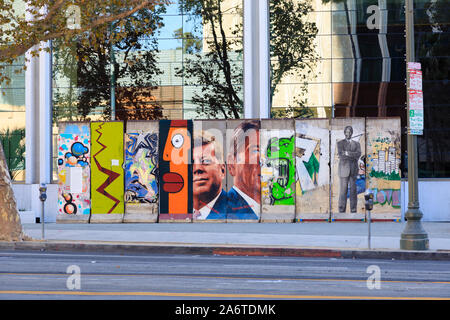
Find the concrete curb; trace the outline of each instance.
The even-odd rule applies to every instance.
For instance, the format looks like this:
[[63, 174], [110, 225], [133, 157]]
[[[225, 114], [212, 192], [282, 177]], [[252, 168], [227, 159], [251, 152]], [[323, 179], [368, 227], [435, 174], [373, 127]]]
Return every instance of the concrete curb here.
[[37, 241], [8, 242], [0, 241], [0, 250], [15, 251], [35, 251], [58, 252], [64, 251], [90, 253], [122, 253], [145, 254], [178, 254], [201, 255], [223, 255], [246, 256], [303, 257], [333, 258], [342, 259], [367, 259], [412, 260], [450, 260], [450, 251], [416, 251], [379, 249], [367, 250], [369, 249], [327, 248], [316, 248], [261, 246], [227, 245], [218, 244], [214, 245], [182, 244], [164, 243], [91, 242], [85, 241]]

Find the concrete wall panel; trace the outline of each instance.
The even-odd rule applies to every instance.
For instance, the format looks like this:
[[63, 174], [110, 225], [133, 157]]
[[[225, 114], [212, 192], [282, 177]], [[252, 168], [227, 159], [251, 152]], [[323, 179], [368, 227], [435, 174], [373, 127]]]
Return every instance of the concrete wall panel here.
[[295, 160], [294, 156], [295, 140], [294, 120], [290, 119], [284, 120], [261, 120], [261, 127], [260, 138], [261, 147], [260, 151], [261, 161], [261, 222], [293, 222], [295, 218]]
[[193, 147], [193, 222], [226, 222], [227, 206], [228, 204], [226, 186], [226, 163], [225, 159], [226, 155], [226, 121], [220, 120], [195, 120], [193, 124], [194, 130]]
[[125, 150], [125, 209], [124, 222], [136, 223], [137, 222], [156, 222], [158, 218], [158, 195], [159, 191], [158, 182], [158, 164], [159, 158], [158, 154], [159, 130], [159, 125], [158, 121], [128, 121], [126, 131], [124, 138]]
[[329, 119], [304, 119], [295, 121], [296, 145], [295, 143], [296, 167], [296, 221], [303, 221], [314, 220], [325, 221], [329, 221], [330, 212], [330, 177], [329, 154], [330, 149], [329, 138]]
[[[331, 203], [332, 221], [343, 220], [350, 220], [365, 221], [365, 216], [364, 194], [366, 184], [365, 179], [365, 118], [332, 118], [331, 123], [330, 141], [331, 147]], [[352, 133], [348, 142], [344, 132], [347, 127], [352, 128]], [[352, 201], [352, 192], [354, 197], [356, 193], [356, 198]], [[347, 180], [348, 186], [344, 184]], [[351, 202], [354, 202], [353, 207]]]
[[192, 207], [193, 203], [192, 182], [192, 144], [193, 124], [192, 120], [161, 120], [159, 123], [159, 147], [160, 197], [159, 222], [192, 222]]
[[90, 164], [91, 160], [90, 133], [90, 127], [88, 123], [74, 122], [59, 123], [57, 158], [58, 168], [58, 213], [55, 220], [59, 223], [88, 223], [91, 211], [90, 188]]
[[226, 136], [227, 144], [227, 181], [228, 197], [227, 222], [259, 222], [260, 218], [261, 196], [261, 184], [260, 177], [261, 173], [260, 160], [260, 120], [227, 120], [227, 131]]
[[123, 134], [123, 122], [119, 121], [112, 121], [110, 122], [91, 122], [91, 152], [92, 156], [91, 177], [91, 192], [92, 206], [91, 223], [99, 223], [106, 222], [117, 223], [123, 221], [124, 209], [124, 180], [123, 167], [124, 157]]
[[394, 220], [399, 221], [401, 217], [401, 175], [400, 171], [401, 151], [401, 127], [400, 118], [366, 118], [367, 145], [366, 172], [367, 188], [370, 188], [374, 194], [374, 207], [371, 213], [371, 220]]

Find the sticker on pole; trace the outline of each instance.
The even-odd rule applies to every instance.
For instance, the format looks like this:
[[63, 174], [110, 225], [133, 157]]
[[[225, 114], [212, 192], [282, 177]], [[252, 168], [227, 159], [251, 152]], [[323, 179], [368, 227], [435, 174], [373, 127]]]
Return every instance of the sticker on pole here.
[[421, 64], [416, 62], [408, 62], [407, 65], [409, 82], [408, 93], [408, 108], [409, 126], [408, 130], [410, 135], [422, 135], [424, 128], [424, 117], [423, 100], [422, 81], [422, 77]]

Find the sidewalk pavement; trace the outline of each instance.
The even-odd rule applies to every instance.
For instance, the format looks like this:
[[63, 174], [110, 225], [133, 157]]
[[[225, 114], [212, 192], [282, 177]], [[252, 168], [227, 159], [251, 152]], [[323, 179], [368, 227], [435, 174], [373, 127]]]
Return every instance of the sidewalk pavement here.
[[305, 222], [303, 223], [174, 223], [118, 224], [66, 224], [44, 223], [45, 241], [41, 240], [42, 224], [23, 224], [24, 233], [36, 240], [13, 243], [0, 243], [0, 249], [60, 250], [92, 252], [167, 253], [250, 255], [275, 256], [308, 256], [346, 258], [420, 259], [450, 260], [450, 222], [421, 222], [428, 235], [430, 250], [422, 251], [409, 251], [400, 249], [400, 237], [407, 222], [375, 222], [371, 224], [371, 249], [368, 248], [368, 224], [351, 222]]

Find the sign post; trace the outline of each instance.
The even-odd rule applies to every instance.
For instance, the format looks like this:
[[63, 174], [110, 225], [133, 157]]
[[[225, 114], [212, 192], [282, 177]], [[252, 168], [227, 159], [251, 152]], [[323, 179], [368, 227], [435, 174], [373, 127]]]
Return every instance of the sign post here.
[[423, 135], [424, 123], [423, 96], [422, 85], [422, 80], [421, 63], [407, 63], [407, 73], [409, 84], [408, 89], [408, 98], [409, 102], [408, 106], [409, 128], [409, 135]]
[[414, 50], [414, 29], [413, 0], [406, 0], [405, 4], [406, 40], [406, 59], [408, 64], [407, 87], [408, 127], [407, 145], [408, 159], [408, 209], [405, 215], [407, 222], [404, 230], [401, 235], [400, 244], [400, 248], [406, 250], [429, 250], [429, 241], [428, 236], [422, 226], [421, 221], [423, 214], [420, 209], [418, 187], [418, 172], [417, 135], [423, 133], [423, 94], [421, 88], [421, 80], [420, 64], [415, 63]]

